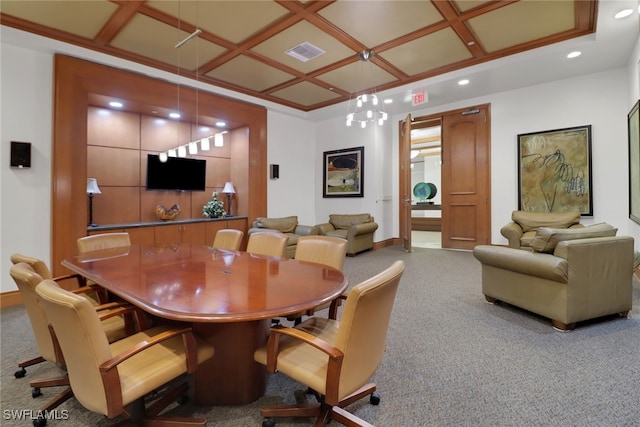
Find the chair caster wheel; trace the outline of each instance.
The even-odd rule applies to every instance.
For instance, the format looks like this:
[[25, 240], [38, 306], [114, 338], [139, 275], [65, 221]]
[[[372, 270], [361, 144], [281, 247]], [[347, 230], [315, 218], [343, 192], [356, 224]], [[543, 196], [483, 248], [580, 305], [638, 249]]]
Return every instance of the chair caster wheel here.
[[47, 419], [41, 416], [39, 417], [33, 421], [33, 426], [36, 427], [44, 427], [47, 423]]
[[274, 427], [275, 425], [275, 420], [274, 420], [271, 418], [265, 418], [262, 423], [262, 427]]
[[36, 398], [42, 395], [40, 388], [34, 387], [32, 390], [32, 398]]
[[21, 378], [25, 376], [26, 374], [26, 370], [23, 368], [22, 368], [14, 373], [15, 378]]
[[380, 401], [380, 398], [378, 394], [376, 393], [372, 393], [370, 397], [370, 403], [373, 405], [379, 405]]

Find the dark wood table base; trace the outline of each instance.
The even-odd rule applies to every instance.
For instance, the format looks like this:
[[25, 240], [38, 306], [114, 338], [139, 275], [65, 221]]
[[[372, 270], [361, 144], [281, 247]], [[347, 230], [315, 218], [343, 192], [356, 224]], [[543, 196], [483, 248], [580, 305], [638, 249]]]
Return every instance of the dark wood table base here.
[[200, 365], [195, 374], [195, 401], [197, 405], [209, 406], [216, 405], [239, 405], [251, 403], [264, 395], [266, 388], [266, 371], [264, 366], [254, 361], [253, 352], [259, 347], [265, 345], [267, 338], [270, 319], [263, 320], [228, 323], [194, 323], [194, 333], [214, 346], [215, 352], [214, 357]]

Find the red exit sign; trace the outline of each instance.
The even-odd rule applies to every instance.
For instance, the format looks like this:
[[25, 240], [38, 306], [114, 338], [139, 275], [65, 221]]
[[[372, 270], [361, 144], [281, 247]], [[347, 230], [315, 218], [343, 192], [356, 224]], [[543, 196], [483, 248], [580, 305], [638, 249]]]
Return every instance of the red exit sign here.
[[412, 105], [414, 106], [422, 104], [428, 102], [428, 96], [425, 90], [423, 89], [417, 89], [413, 91], [412, 96]]

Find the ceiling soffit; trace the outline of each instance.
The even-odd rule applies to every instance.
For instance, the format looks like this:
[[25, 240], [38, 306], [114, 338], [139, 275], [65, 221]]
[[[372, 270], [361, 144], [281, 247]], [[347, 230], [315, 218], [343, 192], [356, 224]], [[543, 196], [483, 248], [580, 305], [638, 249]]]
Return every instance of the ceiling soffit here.
[[[355, 95], [370, 89], [385, 90], [472, 65], [595, 32], [597, 0], [554, 1], [550, 0], [496, 1], [421, 0], [411, 1], [176, 1], [153, 0], [145, 1], [104, 0], [52, 1], [23, 1], [3, 0], [0, 4], [2, 24], [123, 58], [305, 111], [309, 111], [351, 99]], [[302, 42], [309, 42], [326, 52], [304, 63], [284, 53]], [[358, 60], [357, 53], [371, 48], [376, 54], [368, 64]], [[177, 49], [175, 45], [197, 30], [203, 31], [197, 38]]]

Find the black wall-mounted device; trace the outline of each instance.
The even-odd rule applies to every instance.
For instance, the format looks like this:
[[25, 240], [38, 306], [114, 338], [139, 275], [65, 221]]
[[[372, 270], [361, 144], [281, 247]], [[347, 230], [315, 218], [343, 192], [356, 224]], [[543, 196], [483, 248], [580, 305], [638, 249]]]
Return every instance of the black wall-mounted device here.
[[271, 164], [270, 167], [270, 178], [273, 179], [279, 179], [279, 165], [277, 164]]
[[23, 142], [11, 141], [10, 160], [10, 166], [20, 168], [31, 168], [31, 143]]

